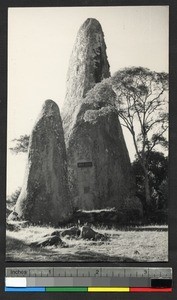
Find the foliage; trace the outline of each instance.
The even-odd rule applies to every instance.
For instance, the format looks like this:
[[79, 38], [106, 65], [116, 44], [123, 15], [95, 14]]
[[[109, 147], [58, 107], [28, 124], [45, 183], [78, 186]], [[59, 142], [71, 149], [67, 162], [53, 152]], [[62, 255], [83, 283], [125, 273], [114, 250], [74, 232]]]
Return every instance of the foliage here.
[[[148, 170], [149, 184], [151, 196], [151, 201], [153, 205], [154, 210], [157, 209], [161, 209], [166, 210], [167, 208], [168, 194], [168, 158], [164, 156], [164, 153], [152, 151], [148, 153]], [[137, 195], [141, 200], [144, 205], [145, 202], [145, 195], [144, 178], [144, 174], [143, 169], [140, 162], [138, 158], [132, 163], [133, 170], [136, 177]]]
[[15, 139], [13, 139], [13, 142], [15, 142], [15, 146], [10, 148], [9, 149], [15, 154], [21, 153], [19, 152], [26, 153], [28, 151], [29, 141], [29, 135], [21, 135], [19, 138]]
[[114, 105], [115, 103], [116, 95], [111, 86], [108, 80], [104, 79], [102, 82], [98, 83], [90, 90], [88, 92], [86, 95], [85, 101], [89, 103], [93, 103], [97, 109], [110, 105]]
[[[117, 96], [117, 105], [120, 117], [122, 121], [122, 125], [126, 127], [134, 137], [137, 149], [136, 150], [141, 156], [146, 151], [152, 151], [157, 144], [160, 144], [166, 147], [167, 145], [164, 135], [168, 127], [167, 99], [168, 81], [168, 74], [153, 72], [147, 69], [141, 67], [137, 68], [133, 67], [134, 68], [129, 68], [119, 71], [113, 76], [111, 80], [113, 88], [116, 92]], [[138, 126], [135, 124], [138, 123]]]
[[151, 197], [149, 185], [149, 176], [148, 171], [149, 157], [149, 153], [155, 149], [159, 145], [167, 148], [168, 144], [165, 135], [168, 128], [167, 95], [168, 89], [168, 74], [153, 72], [148, 69], [140, 67], [133, 67], [131, 68], [126, 68], [117, 72], [110, 80], [113, 88], [117, 95], [117, 99], [116, 104], [118, 109], [118, 113], [124, 127], [128, 129], [132, 136], [136, 152], [138, 158], [144, 173], [144, 184], [147, 206], [151, 207]]

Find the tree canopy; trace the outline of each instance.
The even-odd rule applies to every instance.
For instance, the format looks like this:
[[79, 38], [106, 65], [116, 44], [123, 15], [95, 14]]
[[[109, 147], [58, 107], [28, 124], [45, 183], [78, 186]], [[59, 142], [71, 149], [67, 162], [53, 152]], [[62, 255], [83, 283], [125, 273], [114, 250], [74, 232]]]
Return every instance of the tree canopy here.
[[[168, 187], [168, 157], [164, 156], [164, 154], [160, 152], [154, 151], [149, 152], [148, 166], [148, 170], [149, 184], [151, 196], [151, 200], [153, 204], [154, 209], [167, 209]], [[144, 205], [145, 199], [144, 174], [142, 167], [138, 158], [136, 158], [136, 159], [132, 164], [133, 169], [136, 179], [137, 192], [137, 196], [141, 199]]]
[[167, 141], [163, 134], [167, 131], [168, 125], [168, 104], [167, 100], [168, 82], [168, 74], [153, 72], [148, 69], [140, 67], [139, 68], [133, 67], [131, 68], [127, 68], [117, 72], [111, 79], [111, 83], [117, 95], [117, 100], [116, 102], [118, 109], [119, 116], [122, 121], [122, 125], [128, 129], [133, 136], [137, 155], [142, 154], [146, 151], [151, 151], [159, 144], [167, 148]]
[[144, 182], [147, 206], [150, 206], [151, 202], [148, 173], [149, 153], [156, 149], [156, 146], [160, 145], [167, 148], [168, 144], [166, 134], [168, 127], [168, 74], [164, 73], [165, 72], [160, 73], [152, 71], [146, 68], [138, 67], [133, 67], [131, 68], [126, 68], [115, 73], [113, 77], [109, 79], [112, 86], [117, 95], [116, 104], [121, 124], [128, 129], [132, 136], [136, 153], [144, 173]]
[[12, 152], [13, 153], [17, 154], [21, 152], [24, 153], [26, 153], [28, 151], [29, 139], [29, 135], [22, 135], [18, 138], [12, 140], [14, 141], [11, 142], [15, 142], [15, 143], [14, 147], [9, 148]]

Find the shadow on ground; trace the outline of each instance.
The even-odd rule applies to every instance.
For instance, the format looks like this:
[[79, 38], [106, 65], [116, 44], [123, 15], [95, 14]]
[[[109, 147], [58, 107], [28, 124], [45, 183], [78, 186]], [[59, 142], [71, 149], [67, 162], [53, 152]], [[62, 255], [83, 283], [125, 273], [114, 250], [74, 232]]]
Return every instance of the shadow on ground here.
[[[147, 232], [151, 231], [162, 232], [167, 232], [168, 230], [168, 226], [164, 226], [164, 227], [161, 226], [157, 227], [159, 226], [149, 227], [132, 227], [134, 226], [130, 227], [123, 228], [124, 231], [133, 231], [140, 232], [149, 231]], [[120, 230], [122, 229], [120, 228], [119, 228]]]
[[85, 261], [89, 260], [90, 261], [97, 261], [95, 262], [102, 261], [107, 261], [112, 262], [110, 261], [119, 262], [135, 262], [137, 261], [133, 259], [128, 257], [122, 256], [113, 256], [105, 255], [92, 251], [77, 251], [74, 256], [75, 258], [76, 259], [81, 258], [81, 260]]
[[72, 253], [72, 248], [70, 253], [58, 253], [54, 252], [47, 248], [38, 248], [34, 249], [34, 248], [29, 246], [22, 241], [8, 236], [6, 240], [6, 261], [29, 261], [27, 262], [34, 261], [59, 261], [66, 262], [70, 261], [75, 262], [73, 261], [82, 262], [80, 261], [99, 262], [105, 261], [114, 262], [134, 262], [138, 261], [131, 258], [123, 256], [109, 256], [109, 255], [96, 252], [92, 251], [77, 251], [74, 253]]

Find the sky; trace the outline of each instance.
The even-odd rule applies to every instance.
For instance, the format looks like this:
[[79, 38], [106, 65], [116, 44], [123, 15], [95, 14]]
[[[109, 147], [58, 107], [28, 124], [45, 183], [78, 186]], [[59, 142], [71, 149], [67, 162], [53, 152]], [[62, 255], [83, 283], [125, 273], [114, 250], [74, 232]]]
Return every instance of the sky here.
[[[79, 29], [83, 22], [88, 18], [95, 18], [100, 22], [105, 36], [105, 40], [107, 47], [107, 53], [111, 74], [124, 67], [137, 66], [147, 67], [152, 70], [159, 72], [163, 71], [168, 72], [168, 33], [169, 15], [168, 6], [124, 6], [108, 7], [60, 7], [52, 8], [48, 7], [44, 8], [9, 8], [8, 15], [8, 126], [7, 137], [8, 147], [12, 145], [11, 141], [23, 134], [30, 134], [35, 121], [43, 103], [47, 99], [51, 99], [58, 103], [60, 111], [65, 97], [66, 79], [66, 75], [70, 57], [76, 36]], [[23, 154], [15, 155], [7, 150], [7, 194], [11, 194], [17, 187], [22, 185], [26, 160], [27, 155]], [[131, 161], [134, 157], [134, 149], [130, 136], [124, 131], [125, 138]]]

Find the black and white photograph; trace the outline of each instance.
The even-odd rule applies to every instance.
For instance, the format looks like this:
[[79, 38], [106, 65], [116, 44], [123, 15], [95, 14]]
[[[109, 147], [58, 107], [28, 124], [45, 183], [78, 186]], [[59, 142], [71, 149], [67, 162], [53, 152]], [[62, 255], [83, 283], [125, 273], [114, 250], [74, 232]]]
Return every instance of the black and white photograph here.
[[169, 204], [168, 153], [169, 117], [168, 113], [169, 101], [169, 6], [142, 6], [46, 7], [12, 7], [8, 9], [8, 42], [7, 157], [6, 196], [6, 261], [102, 262], [168, 262], [168, 208]]

